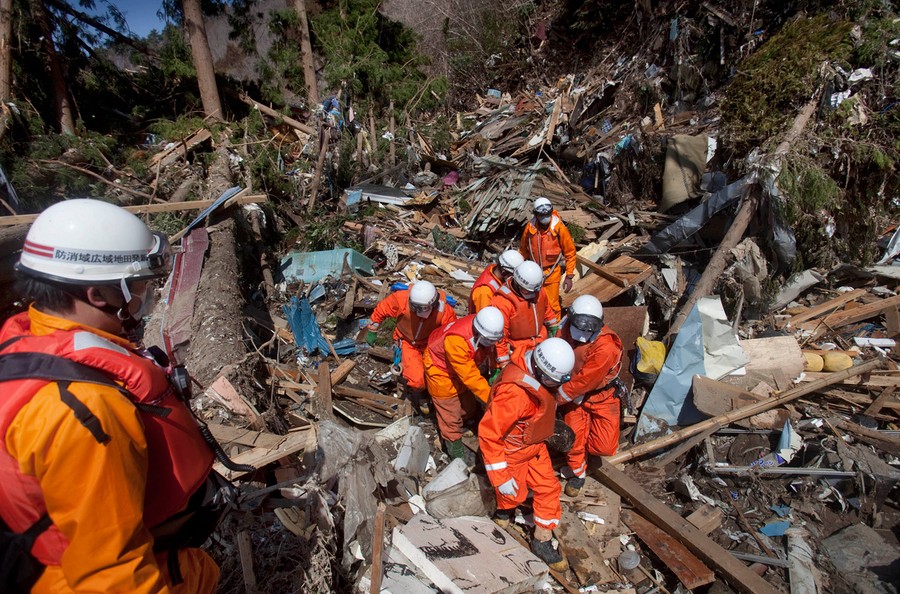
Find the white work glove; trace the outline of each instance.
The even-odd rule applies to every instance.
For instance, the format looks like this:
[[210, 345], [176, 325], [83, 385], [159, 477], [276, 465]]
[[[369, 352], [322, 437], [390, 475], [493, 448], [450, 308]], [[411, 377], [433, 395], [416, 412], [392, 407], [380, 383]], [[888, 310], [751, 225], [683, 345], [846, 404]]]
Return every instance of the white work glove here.
[[518, 487], [517, 483], [514, 478], [510, 478], [509, 480], [499, 486], [498, 489], [501, 494], [511, 497], [515, 497], [517, 493]]

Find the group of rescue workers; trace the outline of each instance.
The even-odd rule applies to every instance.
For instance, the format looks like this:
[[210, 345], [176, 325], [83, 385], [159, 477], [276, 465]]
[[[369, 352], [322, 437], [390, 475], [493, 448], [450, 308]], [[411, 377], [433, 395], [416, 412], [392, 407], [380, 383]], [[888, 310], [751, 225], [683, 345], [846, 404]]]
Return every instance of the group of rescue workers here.
[[463, 437], [473, 435], [466, 425], [480, 416], [477, 432], [479, 448], [488, 477], [495, 490], [497, 505], [494, 521], [505, 528], [518, 507], [532, 492], [534, 525], [533, 552], [554, 569], [563, 570], [568, 566], [562, 554], [552, 546], [552, 533], [561, 520], [560, 487], [545, 443], [556, 428], [557, 410], [574, 434], [574, 444], [566, 454], [571, 475], [565, 489], [568, 496], [579, 496], [587, 474], [587, 455], [612, 455], [618, 448], [620, 408], [618, 375], [623, 349], [620, 339], [603, 321], [603, 305], [592, 295], [578, 296], [562, 317], [560, 284], [566, 293], [572, 290], [577, 255], [570, 233], [547, 197], [534, 200], [533, 217], [523, 232], [518, 250], [504, 251], [475, 281], [468, 303], [468, 315], [458, 319], [445, 294], [428, 281], [419, 281], [390, 295], [374, 308], [366, 340], [374, 344], [379, 327], [388, 317], [396, 320], [393, 336], [401, 352], [401, 371], [410, 399], [427, 415], [433, 407], [439, 430], [450, 458], [466, 458]]
[[[231, 464], [189, 405], [191, 379], [160, 350], [140, 348], [136, 330], [151, 304], [152, 281], [169, 274], [169, 248], [166, 239], [124, 209], [99, 200], [77, 199], [54, 204], [39, 215], [29, 230], [17, 268], [19, 293], [30, 304], [28, 310], [9, 318], [0, 330], [0, 553], [0, 592], [70, 593], [75, 592], [214, 593], [220, 569], [200, 547], [234, 496], [233, 487], [212, 469], [213, 458]], [[562, 318], [558, 289], [572, 290], [576, 251], [568, 230], [547, 198], [537, 198], [518, 250], [503, 252], [474, 283], [467, 316], [458, 319], [445, 294], [425, 280], [388, 296], [374, 310], [366, 340], [371, 343], [385, 318], [397, 318], [394, 334], [402, 353], [402, 373], [410, 397], [425, 411], [431, 402], [450, 457], [465, 457], [466, 424], [482, 413], [476, 432], [487, 475], [497, 494], [496, 523], [505, 525], [532, 491], [535, 528], [532, 551], [556, 570], [567, 564], [552, 544], [552, 531], [561, 522], [560, 491], [545, 442], [553, 434], [558, 409], [576, 436], [566, 458], [572, 474], [566, 485], [566, 494], [579, 495], [586, 475], [586, 454], [611, 455], [618, 447], [619, 409], [616, 382], [622, 351], [621, 341], [603, 322], [602, 304], [592, 296], [578, 296]]]

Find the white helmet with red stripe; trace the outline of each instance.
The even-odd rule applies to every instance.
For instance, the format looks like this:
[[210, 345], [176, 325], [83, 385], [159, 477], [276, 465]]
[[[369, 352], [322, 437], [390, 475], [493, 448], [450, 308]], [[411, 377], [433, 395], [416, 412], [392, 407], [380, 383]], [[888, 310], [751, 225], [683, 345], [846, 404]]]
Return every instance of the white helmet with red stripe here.
[[17, 268], [20, 273], [52, 282], [74, 285], [122, 284], [161, 277], [168, 273], [169, 245], [165, 236], [151, 231], [139, 218], [120, 207], [95, 199], [71, 199], [52, 205], [40, 214], [29, 229]]

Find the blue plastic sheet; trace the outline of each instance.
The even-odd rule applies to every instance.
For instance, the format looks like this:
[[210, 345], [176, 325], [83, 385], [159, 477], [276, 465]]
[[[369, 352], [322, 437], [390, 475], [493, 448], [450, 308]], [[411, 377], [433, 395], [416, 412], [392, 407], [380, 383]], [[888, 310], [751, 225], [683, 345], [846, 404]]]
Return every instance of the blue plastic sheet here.
[[[291, 298], [290, 303], [282, 307], [294, 337], [296, 346], [301, 350], [309, 354], [318, 353], [327, 356], [331, 352], [327, 342], [323, 336], [307, 299], [303, 298], [298, 299], [296, 296]], [[356, 348], [354, 340], [348, 338], [333, 343], [332, 345], [338, 355], [345, 355], [354, 353]]]
[[791, 523], [787, 521], [778, 521], [766, 524], [759, 529], [759, 532], [769, 537], [784, 536], [786, 531], [791, 525]]
[[370, 276], [374, 274], [374, 261], [354, 250], [349, 248], [339, 248], [333, 250], [310, 252], [291, 252], [282, 259], [280, 266], [280, 271], [283, 279], [289, 282], [302, 281], [306, 283], [316, 282], [328, 276], [336, 277], [340, 275], [343, 269], [345, 257], [349, 267], [363, 275]]

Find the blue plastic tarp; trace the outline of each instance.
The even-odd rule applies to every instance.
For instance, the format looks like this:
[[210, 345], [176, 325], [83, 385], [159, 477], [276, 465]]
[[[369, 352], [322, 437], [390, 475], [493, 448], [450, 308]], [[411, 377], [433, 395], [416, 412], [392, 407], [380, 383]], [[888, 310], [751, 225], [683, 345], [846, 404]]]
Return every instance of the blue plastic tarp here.
[[[294, 337], [296, 346], [301, 350], [309, 354], [316, 354], [329, 355], [331, 351], [316, 321], [308, 300], [304, 298], [298, 298], [296, 296], [291, 298], [290, 303], [282, 307]], [[348, 338], [333, 343], [334, 350], [339, 355], [351, 354], [355, 352], [355, 342]]]

